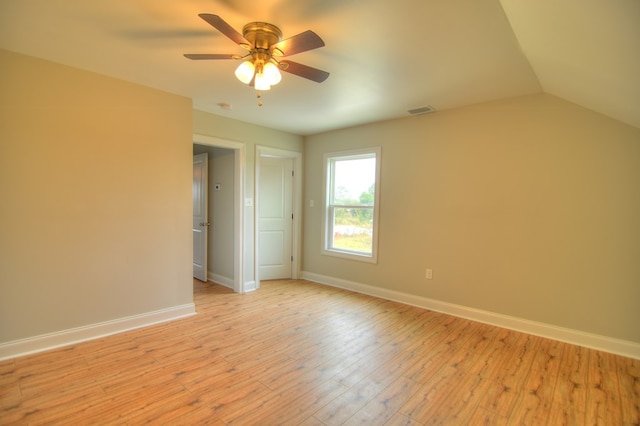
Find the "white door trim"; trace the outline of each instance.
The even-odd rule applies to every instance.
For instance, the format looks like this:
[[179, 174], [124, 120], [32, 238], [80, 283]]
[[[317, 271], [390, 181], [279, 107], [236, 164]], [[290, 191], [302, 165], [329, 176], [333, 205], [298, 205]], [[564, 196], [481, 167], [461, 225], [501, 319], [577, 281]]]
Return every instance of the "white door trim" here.
[[[300, 152], [279, 149], [260, 145], [256, 145], [254, 179], [255, 207], [257, 212], [259, 207], [259, 183], [261, 156], [273, 156], [283, 158], [289, 158], [293, 159], [293, 168], [294, 174], [292, 196], [293, 211], [294, 217], [293, 221], [292, 244], [292, 252], [293, 256], [292, 269], [292, 279], [298, 279], [300, 272], [302, 221], [302, 153]], [[256, 247], [254, 261], [254, 269], [256, 286], [258, 289], [260, 285], [259, 268], [259, 233], [259, 216], [257, 213], [254, 217], [254, 247]]]
[[244, 217], [244, 195], [245, 191], [244, 187], [245, 165], [245, 143], [232, 141], [204, 135], [193, 134], [193, 143], [203, 145], [212, 146], [234, 150], [234, 253], [234, 291], [238, 293], [245, 293], [244, 270], [244, 236], [246, 227]]

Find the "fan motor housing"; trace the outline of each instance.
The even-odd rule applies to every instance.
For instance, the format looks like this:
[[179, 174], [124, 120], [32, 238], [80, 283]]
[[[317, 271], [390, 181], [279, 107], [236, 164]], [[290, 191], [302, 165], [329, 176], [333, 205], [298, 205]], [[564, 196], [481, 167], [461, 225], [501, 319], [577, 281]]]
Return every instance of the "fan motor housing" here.
[[260, 49], [270, 49], [268, 48], [282, 40], [282, 32], [277, 26], [264, 22], [252, 22], [247, 24], [243, 28], [243, 35], [246, 40], [253, 44], [254, 47]]

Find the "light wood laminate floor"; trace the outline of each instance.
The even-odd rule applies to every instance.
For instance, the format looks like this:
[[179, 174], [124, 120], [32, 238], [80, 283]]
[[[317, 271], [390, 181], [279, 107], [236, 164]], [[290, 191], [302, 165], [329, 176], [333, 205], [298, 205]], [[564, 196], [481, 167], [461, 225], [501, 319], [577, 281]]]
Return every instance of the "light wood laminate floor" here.
[[193, 282], [198, 316], [128, 332], [46, 352], [0, 362], [0, 424], [150, 424], [369, 425], [485, 424], [496, 425], [624, 425], [640, 423], [640, 361], [515, 332], [405, 305], [303, 281], [263, 281], [260, 291], [240, 296], [217, 284]]

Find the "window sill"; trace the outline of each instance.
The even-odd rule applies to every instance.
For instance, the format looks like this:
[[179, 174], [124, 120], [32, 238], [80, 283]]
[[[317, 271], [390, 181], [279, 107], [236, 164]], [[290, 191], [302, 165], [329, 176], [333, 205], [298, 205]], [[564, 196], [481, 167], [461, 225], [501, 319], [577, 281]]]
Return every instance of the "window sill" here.
[[373, 255], [361, 254], [354, 252], [345, 251], [339, 250], [331, 250], [323, 249], [321, 253], [323, 255], [331, 256], [349, 260], [358, 261], [368, 263], [377, 264], [377, 256]]

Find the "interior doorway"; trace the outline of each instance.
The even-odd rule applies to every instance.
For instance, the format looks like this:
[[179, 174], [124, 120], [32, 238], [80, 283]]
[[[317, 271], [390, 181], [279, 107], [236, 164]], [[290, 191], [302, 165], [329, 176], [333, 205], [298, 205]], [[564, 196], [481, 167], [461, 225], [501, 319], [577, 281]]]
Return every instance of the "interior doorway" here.
[[[245, 226], [243, 202], [244, 198], [244, 144], [212, 137], [200, 135], [193, 135], [194, 153], [205, 152], [209, 153], [209, 192], [211, 201], [218, 199], [217, 207], [210, 209], [209, 232], [210, 240], [209, 247], [224, 247], [223, 249], [213, 250], [209, 257], [209, 270], [214, 264], [214, 271], [207, 271], [207, 278], [232, 288], [235, 292], [242, 293], [246, 292], [244, 278], [244, 258], [243, 260]], [[226, 168], [220, 178], [220, 168]], [[216, 209], [221, 208], [221, 213]]]
[[208, 203], [209, 198], [208, 181], [208, 165], [209, 153], [204, 152], [200, 153], [194, 144], [193, 167], [192, 200], [193, 204], [192, 238], [193, 240], [193, 277], [205, 283], [208, 279], [208, 257], [209, 229], [210, 224], [209, 220]]
[[261, 162], [258, 179], [259, 183], [259, 205], [257, 210], [259, 225], [259, 275], [263, 280], [276, 279], [290, 279], [292, 275], [292, 253], [293, 217], [292, 192], [294, 175], [293, 170], [293, 160], [289, 158], [261, 156]]
[[302, 156], [299, 152], [256, 146], [256, 191], [255, 239], [256, 255], [256, 286], [262, 279], [273, 279], [298, 278], [300, 267], [300, 247], [302, 199], [301, 194]]

